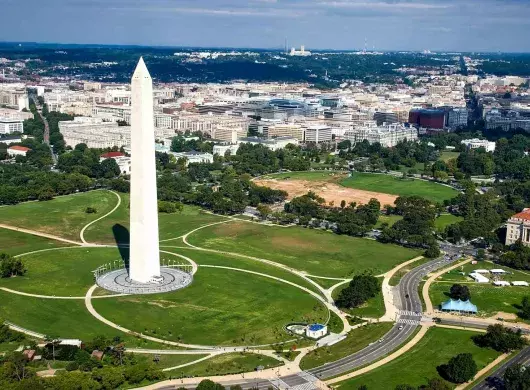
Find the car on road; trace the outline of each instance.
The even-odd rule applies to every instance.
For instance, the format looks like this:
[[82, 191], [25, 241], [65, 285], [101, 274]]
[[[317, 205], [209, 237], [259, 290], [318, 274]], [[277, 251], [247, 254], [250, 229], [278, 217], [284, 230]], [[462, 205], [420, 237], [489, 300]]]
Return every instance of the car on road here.
[[403, 328], [403, 326], [399, 326], [398, 330], [402, 330]]

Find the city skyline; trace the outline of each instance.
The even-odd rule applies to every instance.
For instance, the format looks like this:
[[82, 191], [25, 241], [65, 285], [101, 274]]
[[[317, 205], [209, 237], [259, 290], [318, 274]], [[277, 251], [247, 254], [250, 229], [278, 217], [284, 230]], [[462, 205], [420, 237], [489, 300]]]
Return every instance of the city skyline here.
[[[27, 14], [27, 7], [15, 1], [7, 0], [3, 6], [4, 13], [11, 16], [0, 28], [0, 40], [18, 42], [56, 42], [78, 44], [96, 44], [186, 47], [247, 47], [272, 49], [284, 47], [286, 38], [289, 47], [304, 45], [309, 49], [350, 50], [367, 48], [371, 50], [406, 50], [510, 52], [530, 52], [530, 44], [525, 38], [530, 31], [530, 25], [526, 17], [530, 8], [530, 4], [519, 0], [458, 2], [453, 0], [443, 2], [428, 0], [393, 1], [347, 0], [334, 1], [316, 0], [305, 1], [293, 0], [254, 0], [247, 2], [236, 0], [200, 0], [196, 1], [142, 0], [133, 4], [120, 0], [112, 0], [108, 2], [52, 0], [44, 5], [36, 2], [32, 6], [33, 12]], [[48, 23], [59, 19], [62, 23]]]

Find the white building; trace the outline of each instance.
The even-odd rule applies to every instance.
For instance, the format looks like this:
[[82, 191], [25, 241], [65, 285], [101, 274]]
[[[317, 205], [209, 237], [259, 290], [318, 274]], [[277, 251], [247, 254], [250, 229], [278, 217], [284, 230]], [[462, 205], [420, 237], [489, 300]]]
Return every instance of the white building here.
[[7, 151], [8, 155], [12, 157], [21, 156], [26, 156], [27, 154], [31, 149], [27, 147], [14, 145], [8, 148]]
[[13, 119], [3, 118], [4, 117], [0, 118], [0, 134], [10, 134], [16, 132], [24, 133], [23, 132], [23, 121], [18, 119]]
[[326, 325], [316, 324], [312, 324], [307, 326], [306, 331], [306, 336], [313, 339], [317, 339], [322, 337], [326, 335], [328, 331], [327, 327]]
[[489, 279], [477, 272], [473, 272], [469, 274], [470, 277], [476, 281], [474, 282], [481, 283], [488, 283], [489, 281]]
[[521, 286], [528, 287], [530, 284], [528, 282], [524, 281], [512, 281], [512, 285], [515, 286]]
[[365, 123], [365, 125], [358, 127], [346, 132], [343, 139], [349, 140], [354, 144], [367, 140], [370, 144], [379, 143], [385, 147], [393, 147], [404, 140], [415, 141], [418, 139], [418, 131], [412, 127], [406, 127], [398, 123], [380, 126], [378, 126], [374, 123]]
[[328, 126], [322, 125], [317, 125], [315, 126], [311, 126], [306, 129], [305, 134], [305, 142], [311, 142], [318, 143], [327, 142], [332, 140], [332, 128]]
[[213, 158], [213, 154], [200, 152], [191, 151], [189, 152], [183, 152], [179, 153], [173, 152], [169, 152], [169, 154], [174, 155], [177, 160], [182, 158], [186, 158], [186, 167], [191, 163], [213, 163], [214, 159]]
[[247, 137], [239, 139], [238, 144], [247, 143], [255, 145], [262, 145], [273, 151], [284, 149], [288, 144], [294, 145], [298, 145], [299, 143], [298, 139], [291, 137], [282, 137], [271, 139], [264, 139], [256, 137]]
[[292, 56], [310, 56], [313, 54], [309, 51], [305, 50], [305, 46], [303, 44], [300, 49], [301, 50], [297, 50], [293, 47], [290, 52], [289, 55]]
[[235, 155], [236, 154], [238, 149], [239, 149], [239, 144], [230, 144], [226, 145], [214, 145], [213, 149], [213, 153], [214, 155], [225, 156], [226, 152], [229, 151], [231, 155]]
[[510, 283], [506, 281], [495, 281], [492, 283], [496, 286], [502, 287], [509, 286], [510, 286]]
[[472, 139], [462, 140], [461, 143], [463, 144], [469, 149], [474, 149], [483, 148], [488, 152], [493, 152], [495, 151], [496, 143], [494, 142], [490, 142], [487, 140], [482, 140], [478, 139], [474, 138], [476, 139]]

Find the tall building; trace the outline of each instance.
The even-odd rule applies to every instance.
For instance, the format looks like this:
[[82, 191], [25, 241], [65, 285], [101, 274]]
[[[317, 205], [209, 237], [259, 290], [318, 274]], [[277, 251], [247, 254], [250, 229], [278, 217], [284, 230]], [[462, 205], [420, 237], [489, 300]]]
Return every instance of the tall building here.
[[368, 123], [363, 126], [355, 128], [345, 133], [344, 139], [349, 140], [354, 144], [365, 141], [367, 141], [371, 144], [378, 143], [385, 147], [393, 147], [403, 140], [414, 141], [418, 139], [418, 131], [413, 127], [406, 127], [401, 124], [391, 124], [384, 126], [378, 126], [372, 123]]
[[149, 283], [161, 277], [160, 270], [158, 220], [157, 187], [156, 183], [155, 144], [152, 79], [142, 58], [141, 57], [132, 78], [131, 87], [132, 91], [131, 130], [132, 163], [131, 172], [130, 211], [130, 255], [129, 276], [132, 281], [142, 283]]
[[315, 126], [307, 127], [305, 134], [305, 142], [312, 142], [319, 143], [333, 140], [332, 139], [332, 128], [328, 126], [319, 125]]
[[418, 110], [411, 110], [409, 114], [409, 123], [416, 125], [420, 127], [436, 129], [443, 129], [445, 126], [445, 122], [446, 114], [445, 110], [437, 109], [420, 109]]

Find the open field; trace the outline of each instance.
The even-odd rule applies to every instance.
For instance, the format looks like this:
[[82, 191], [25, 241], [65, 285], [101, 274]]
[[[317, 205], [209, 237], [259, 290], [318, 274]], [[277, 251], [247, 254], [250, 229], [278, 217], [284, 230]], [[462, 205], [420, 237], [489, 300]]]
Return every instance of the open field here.
[[[362, 317], [375, 318], [379, 318], [385, 314], [385, 308], [383, 295], [380, 291], [380, 293], [366, 301], [364, 304], [357, 308], [347, 309], [342, 310], [354, 316]], [[348, 284], [344, 284], [333, 291], [332, 295], [335, 300], [342, 290], [348, 286]], [[382, 278], [379, 278], [379, 282], [382, 283]]]
[[[189, 355], [175, 354], [159, 354], [159, 361], [155, 365], [161, 369], [173, 367], [195, 361], [204, 357], [208, 355], [191, 354]], [[140, 362], [152, 363], [154, 358], [154, 354], [136, 354], [134, 355]]]
[[348, 172], [334, 171], [301, 171], [299, 172], [290, 172], [271, 174], [260, 177], [260, 179], [295, 180], [318, 181], [334, 181], [348, 176]]
[[361, 204], [366, 204], [373, 198], [378, 199], [382, 205], [394, 203], [396, 196], [386, 194], [374, 191], [369, 191], [347, 188], [336, 183], [337, 176], [329, 181], [325, 181], [293, 179], [264, 179], [256, 180], [255, 183], [259, 185], [279, 190], [285, 190], [288, 194], [288, 199], [301, 196], [306, 194], [310, 191], [314, 192], [325, 200], [327, 204], [331, 202], [338, 206], [344, 199], [347, 204], [354, 202]]
[[291, 322], [326, 322], [328, 315], [328, 310], [312, 296], [292, 286], [263, 277], [228, 270], [200, 268], [191, 285], [185, 289], [171, 293], [146, 296], [131, 296], [109, 299], [94, 300], [93, 305], [98, 312], [109, 320], [135, 331], [165, 339], [189, 343], [209, 345], [255, 345], [285, 341], [293, 338], [282, 327]]
[[440, 156], [439, 159], [445, 162], [449, 161], [451, 159], [456, 159], [459, 157], [460, 153], [461, 152], [443, 151]]
[[[18, 227], [29, 229], [70, 239], [79, 240], [79, 234], [82, 228], [90, 222], [104, 215], [113, 209], [117, 203], [117, 197], [109, 191], [99, 190], [60, 197], [44, 202], [29, 202], [0, 208], [0, 221], [5, 224]], [[85, 211], [87, 207], [92, 207], [96, 209], [97, 213], [88, 215]]]
[[435, 219], [435, 227], [437, 231], [443, 232], [447, 226], [463, 221], [465, 219], [462, 217], [456, 216], [449, 214], [443, 214], [441, 215]]
[[44, 249], [57, 248], [67, 246], [69, 245], [65, 243], [36, 236], [32, 236], [25, 233], [0, 228], [0, 253], [6, 253], [12, 255], [18, 255], [29, 252]]
[[[358, 173], [353, 173], [352, 177], [339, 181], [342, 186], [368, 191], [375, 191], [396, 196], [411, 196], [415, 195], [423, 197], [434, 202], [442, 202], [447, 199], [457, 196], [458, 192], [451, 188], [436, 183], [420, 180], [407, 178], [407, 179], [393, 177], [393, 176], [382, 174]], [[389, 204], [394, 202], [385, 202]]]
[[[114, 244], [117, 242], [128, 242], [128, 236], [127, 230], [129, 227], [129, 194], [120, 194], [122, 201], [120, 207], [112, 214], [109, 217], [97, 222], [89, 227], [85, 233], [85, 239], [90, 242], [109, 244]], [[182, 212], [174, 214], [159, 213], [159, 236], [160, 240], [175, 238], [195, 228], [210, 223], [224, 220], [224, 218], [219, 216], [213, 215], [203, 212], [200, 208], [193, 206], [185, 205]], [[117, 229], [113, 228], [118, 224], [123, 228]]]
[[188, 237], [188, 241], [194, 245], [202, 247], [245, 254], [278, 262], [313, 275], [333, 277], [346, 277], [366, 271], [371, 271], [375, 274], [379, 274], [389, 270], [398, 264], [417, 256], [420, 252], [399, 246], [387, 244], [382, 244], [372, 240], [337, 235], [327, 232], [295, 227], [287, 228], [268, 226], [244, 222], [232, 222], [225, 224], [213, 226], [198, 231]]
[[265, 369], [282, 365], [284, 364], [280, 361], [270, 357], [249, 353], [231, 353], [217, 356], [202, 362], [169, 372], [174, 376], [207, 376], [239, 373], [251, 371], [255, 370], [259, 366], [263, 366]]
[[[478, 316], [492, 316], [499, 312], [513, 314], [509, 316], [497, 315], [508, 319], [516, 319], [516, 315], [519, 311], [517, 306], [521, 304], [522, 299], [526, 296], [530, 296], [530, 287], [496, 287], [490, 284], [480, 284], [475, 283], [471, 284], [466, 284], [470, 291], [471, 297], [470, 301], [478, 307]], [[449, 299], [448, 293], [453, 283], [443, 283], [440, 282], [432, 284], [429, 290], [429, 295], [435, 309], [443, 302]]]
[[448, 362], [450, 358], [460, 353], [471, 353], [477, 365], [479, 370], [494, 360], [500, 353], [490, 349], [483, 349], [476, 346], [471, 338], [476, 333], [468, 331], [440, 328], [431, 328], [412, 350], [390, 362], [370, 372], [340, 383], [340, 389], [357, 390], [361, 385], [366, 385], [368, 389], [394, 389], [397, 385], [404, 384], [415, 386], [425, 385], [430, 378], [440, 378], [435, 367]]
[[369, 324], [353, 330], [349, 333], [346, 339], [332, 346], [319, 348], [312, 351], [303, 358], [301, 362], [301, 368], [305, 370], [320, 366], [326, 363], [335, 361], [352, 354], [368, 346], [371, 342], [375, 342], [386, 334], [392, 327], [393, 323], [380, 323], [376, 324]]

